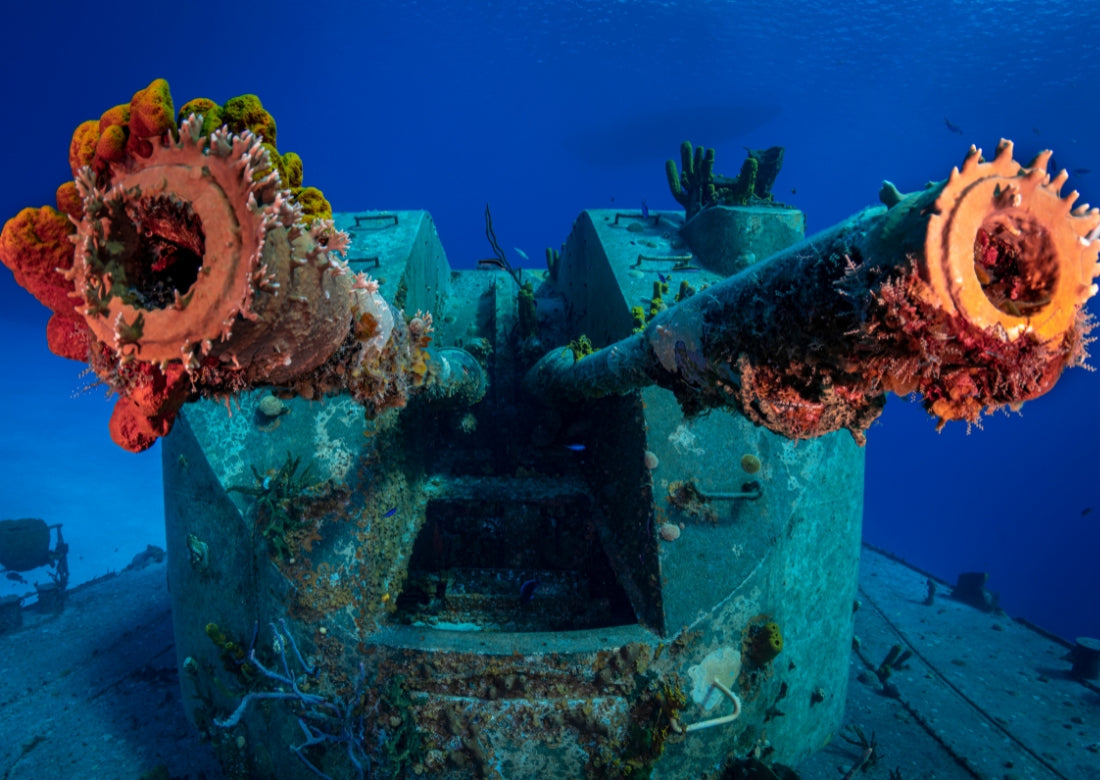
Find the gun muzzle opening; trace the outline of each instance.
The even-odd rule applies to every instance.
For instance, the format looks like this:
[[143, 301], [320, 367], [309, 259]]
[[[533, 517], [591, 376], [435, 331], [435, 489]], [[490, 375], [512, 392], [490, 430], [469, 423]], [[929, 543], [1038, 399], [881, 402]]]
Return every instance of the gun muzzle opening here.
[[985, 298], [999, 311], [1014, 317], [1028, 317], [1038, 314], [1051, 303], [1058, 282], [1059, 266], [1056, 250], [1048, 232], [1040, 222], [1025, 213], [1005, 212], [998, 211], [990, 215], [977, 230], [974, 242], [973, 270]]
[[197, 281], [205, 252], [205, 237], [200, 218], [186, 201], [163, 195], [153, 197], [137, 197], [128, 202], [119, 198], [108, 205], [109, 215], [103, 221], [107, 239], [98, 249], [98, 264], [109, 272], [113, 270], [112, 281], [125, 287], [123, 298], [134, 307], [148, 310], [169, 308], [179, 297], [185, 297]]

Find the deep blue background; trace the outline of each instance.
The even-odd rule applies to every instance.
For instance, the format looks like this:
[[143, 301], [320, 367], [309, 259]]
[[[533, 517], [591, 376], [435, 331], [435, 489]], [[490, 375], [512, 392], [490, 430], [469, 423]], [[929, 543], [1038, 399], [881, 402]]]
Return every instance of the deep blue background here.
[[[874, 202], [883, 177], [907, 190], [946, 176], [972, 142], [991, 151], [1001, 136], [1015, 139], [1020, 160], [1050, 146], [1060, 167], [1095, 169], [1070, 180], [1086, 199], [1100, 197], [1095, 13], [1075, 2], [756, 2], [361, 3], [149, 4], [26, 3], [5, 11], [2, 85], [0, 219], [26, 206], [52, 203], [55, 187], [68, 177], [67, 151], [72, 129], [161, 76], [169, 80], [178, 106], [191, 97], [257, 93], [278, 121], [278, 147], [302, 154], [307, 184], [320, 186], [337, 210], [420, 208], [431, 210], [453, 266], [468, 267], [486, 252], [481, 211], [489, 200], [503, 247], [522, 247], [533, 259], [564, 240], [579, 210], [612, 204], [673, 208], [661, 167], [684, 137], [718, 148], [719, 170], [735, 173], [745, 146], [784, 145], [788, 151], [776, 194], [805, 211], [812, 232]], [[1048, 397], [1027, 405], [1022, 416], [997, 415], [970, 435], [957, 423], [938, 436], [918, 406], [894, 398], [869, 436], [865, 537], [946, 578], [964, 569], [987, 569], [1008, 610], [1068, 636], [1099, 633], [1100, 491], [1097, 481], [1100, 376], [1075, 369]], [[70, 397], [83, 384], [78, 366], [48, 355], [44, 341], [45, 311], [0, 270], [0, 362], [0, 516], [48, 515], [75, 529], [85, 574], [122, 566], [146, 542], [161, 538], [157, 455], [129, 456], [111, 446], [105, 428], [110, 406], [99, 391]], [[945, 117], [965, 130], [961, 136], [947, 130]], [[129, 491], [116, 487], [123, 478], [139, 484]]]

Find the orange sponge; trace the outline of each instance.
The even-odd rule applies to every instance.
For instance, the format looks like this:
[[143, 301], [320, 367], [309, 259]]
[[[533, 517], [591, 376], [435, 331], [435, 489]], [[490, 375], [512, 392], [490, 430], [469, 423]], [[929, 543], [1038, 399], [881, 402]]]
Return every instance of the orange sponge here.
[[0, 236], [0, 260], [13, 272], [16, 282], [33, 294], [40, 302], [55, 312], [72, 312], [76, 304], [68, 294], [73, 289], [63, 272], [72, 268], [74, 255], [71, 239], [74, 227], [66, 215], [48, 206], [40, 208], [25, 208], [5, 224]]

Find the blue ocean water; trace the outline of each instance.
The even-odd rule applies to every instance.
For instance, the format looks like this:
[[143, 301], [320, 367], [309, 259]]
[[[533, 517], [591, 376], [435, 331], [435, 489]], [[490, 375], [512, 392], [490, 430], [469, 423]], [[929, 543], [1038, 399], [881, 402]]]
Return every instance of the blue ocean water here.
[[[122, 101], [157, 77], [167, 78], [177, 100], [256, 93], [278, 121], [279, 146], [304, 158], [307, 182], [320, 186], [337, 210], [421, 208], [431, 211], [453, 266], [467, 269], [487, 253], [481, 213], [489, 201], [501, 242], [538, 258], [544, 247], [560, 245], [581, 209], [606, 206], [673, 208], [662, 165], [685, 137], [718, 149], [719, 160], [739, 161], [744, 147], [786, 146], [778, 196], [804, 211], [814, 232], [874, 202], [883, 177], [907, 191], [946, 176], [972, 143], [991, 151], [1001, 136], [1016, 140], [1019, 160], [1050, 147], [1060, 167], [1083, 171], [1070, 180], [1086, 201], [1100, 197], [1096, 95], [1100, 70], [1093, 52], [1098, 23], [1086, 4], [1067, 2], [860, 2], [452, 2], [267, 4], [261, 9], [155, 8], [113, 13], [83, 3], [25, 4], [8, 11], [2, 79], [5, 121], [0, 126], [6, 186], [0, 191], [0, 217], [53, 200], [54, 189], [69, 176], [66, 153], [74, 125]], [[939, 435], [918, 405], [894, 398], [868, 437], [865, 538], [949, 580], [962, 570], [985, 570], [1005, 609], [1064, 636], [1099, 635], [1100, 492], [1096, 486], [1100, 376], [1075, 369], [1049, 394], [1015, 415], [994, 416], [977, 432], [955, 423]], [[44, 346], [45, 310], [0, 272], [3, 375], [0, 381], [0, 517], [40, 516], [65, 525], [76, 582], [121, 567], [147, 543], [162, 543], [158, 454], [127, 455], [106, 437], [110, 404], [79, 375], [81, 366], [53, 357]]]

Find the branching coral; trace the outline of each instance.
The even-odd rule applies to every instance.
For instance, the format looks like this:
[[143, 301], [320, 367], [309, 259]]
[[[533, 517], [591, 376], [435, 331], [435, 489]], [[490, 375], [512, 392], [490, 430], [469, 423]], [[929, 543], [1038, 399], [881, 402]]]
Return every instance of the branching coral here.
[[254, 498], [253, 513], [255, 522], [263, 537], [268, 540], [273, 552], [282, 560], [290, 556], [290, 550], [287, 544], [287, 535], [299, 529], [304, 522], [302, 502], [308, 497], [312, 487], [312, 466], [308, 465], [299, 473], [300, 457], [294, 457], [289, 452], [283, 465], [271, 474], [263, 474], [252, 465], [252, 470], [255, 480], [254, 485], [236, 485], [228, 487], [227, 492], [239, 492]]
[[[227, 717], [214, 719], [213, 723], [220, 728], [233, 728], [240, 722], [251, 703], [262, 700], [284, 700], [293, 709], [305, 740], [299, 745], [290, 745], [289, 749], [318, 777], [331, 778], [311, 760], [311, 748], [323, 745], [343, 745], [349, 765], [341, 776], [362, 778], [370, 774], [372, 754], [367, 751], [368, 734], [366, 714], [363, 705], [366, 686], [365, 668], [361, 665], [353, 688], [347, 696], [323, 695], [304, 689], [299, 680], [315, 678], [320, 670], [306, 661], [285, 620], [279, 620], [282, 632], [272, 623], [270, 627], [273, 637], [272, 647], [279, 659], [279, 668], [270, 668], [260, 661], [254, 646], [250, 648], [247, 658], [248, 664], [258, 672], [257, 680], [266, 681], [271, 690], [251, 690], [244, 694], [236, 709]], [[288, 644], [301, 671], [292, 671], [287, 651]]]

